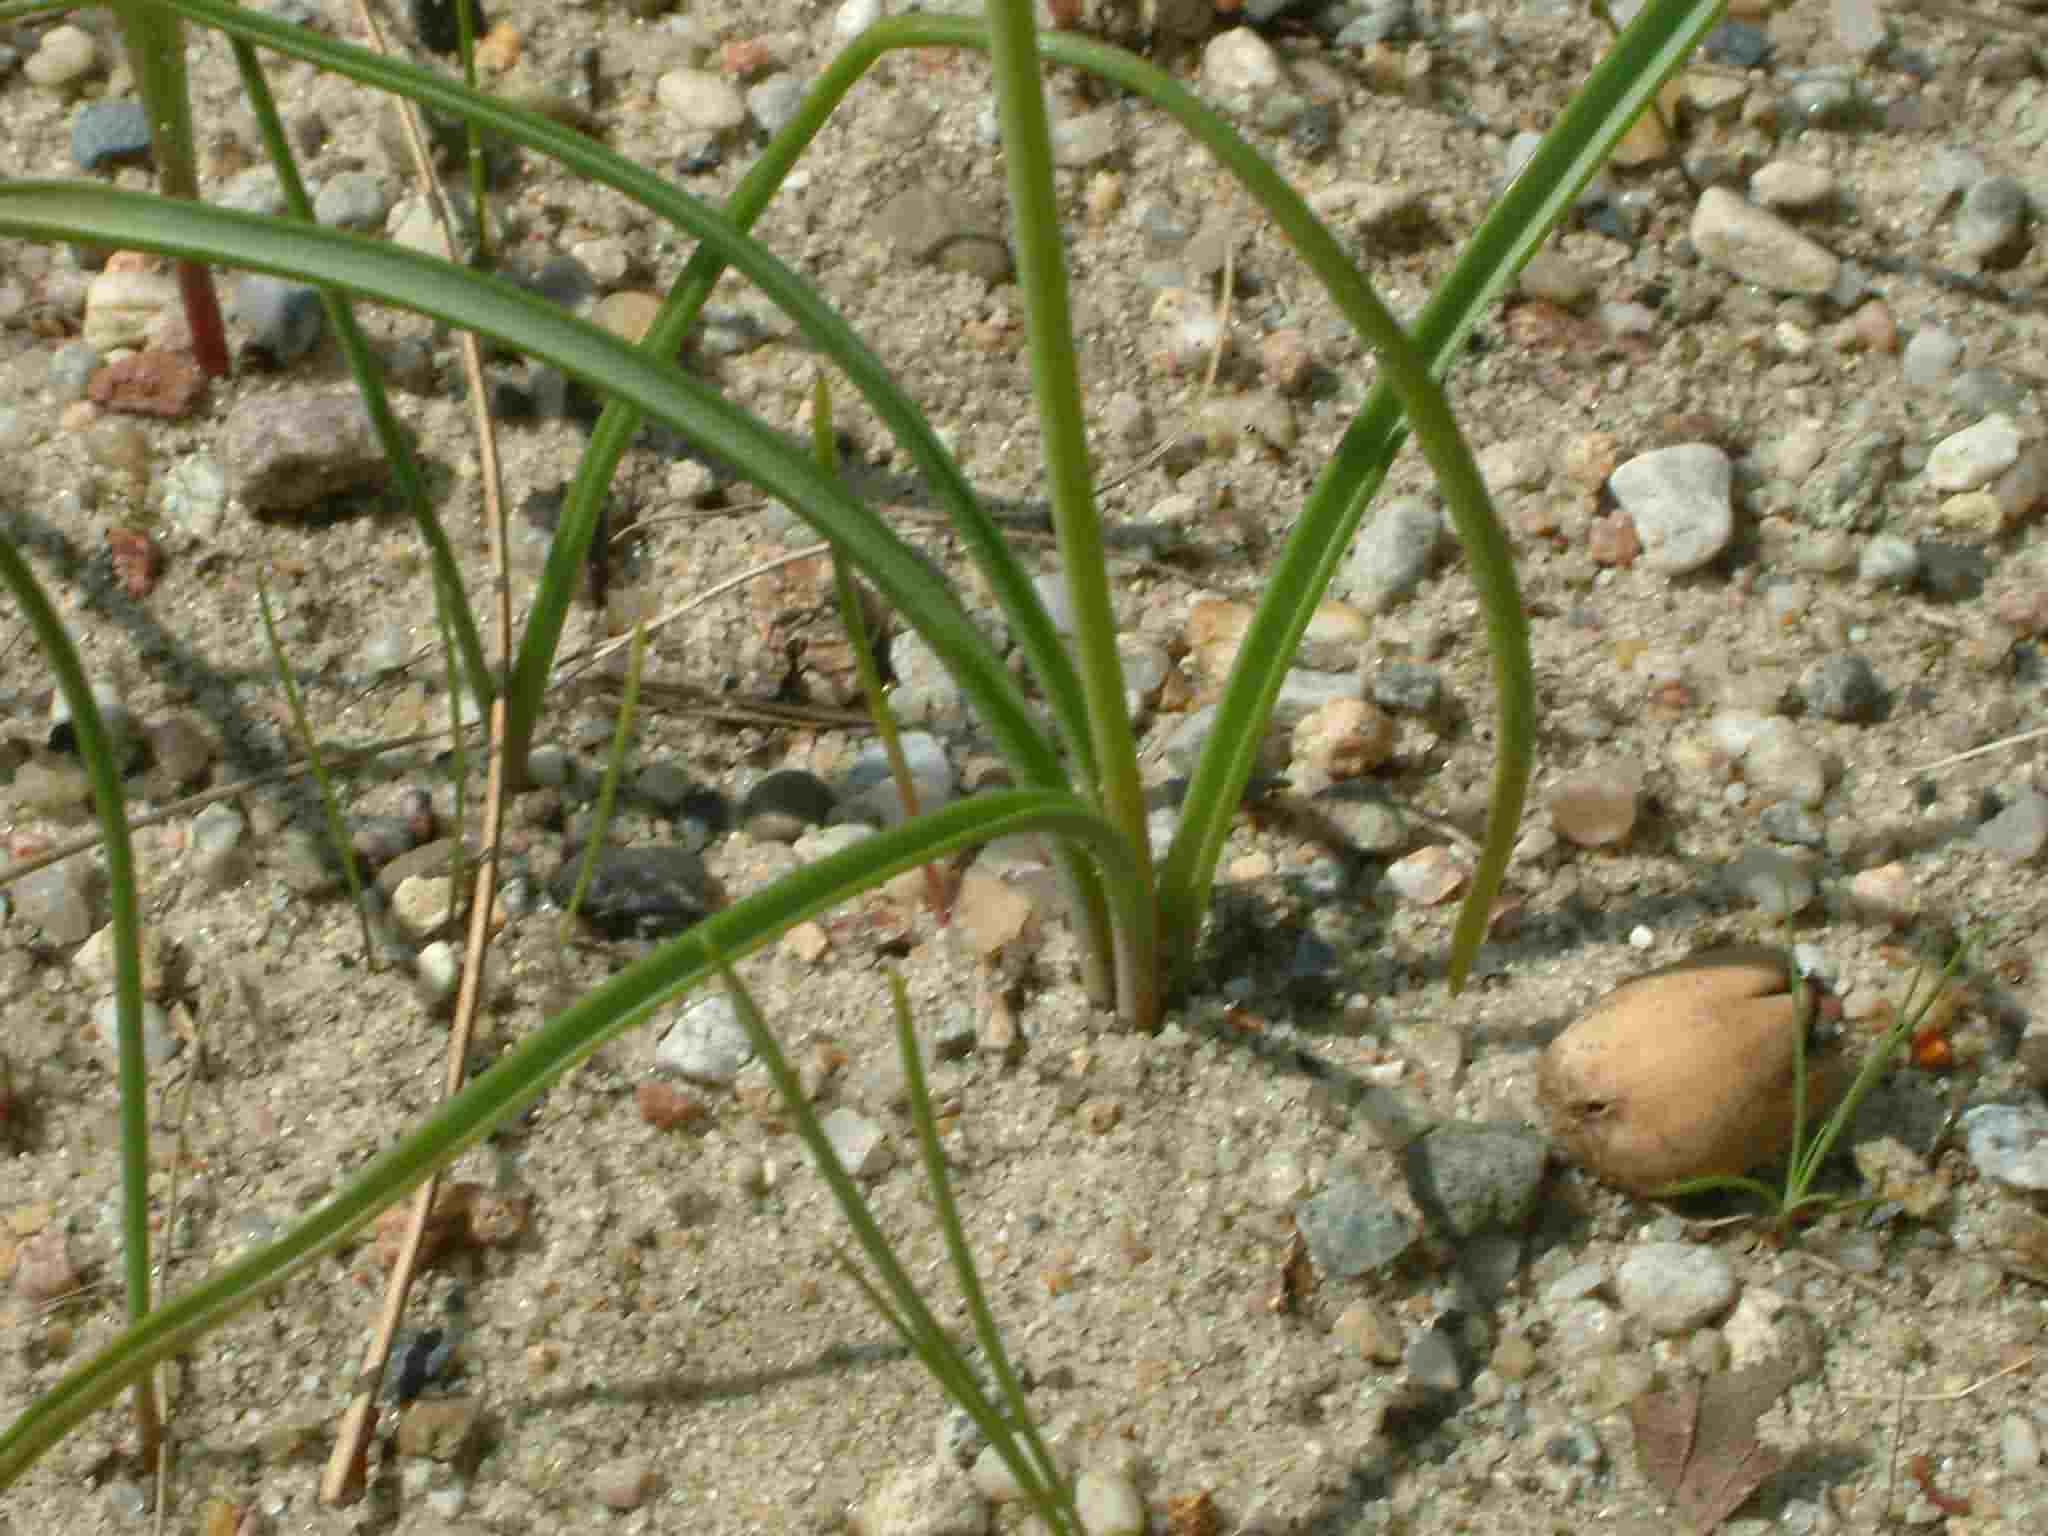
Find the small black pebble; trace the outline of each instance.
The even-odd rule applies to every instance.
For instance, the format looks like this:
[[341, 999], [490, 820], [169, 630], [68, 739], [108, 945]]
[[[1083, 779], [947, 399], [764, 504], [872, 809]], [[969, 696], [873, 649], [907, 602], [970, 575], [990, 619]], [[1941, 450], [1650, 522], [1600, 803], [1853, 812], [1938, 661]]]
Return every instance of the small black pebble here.
[[[444, 55], [456, 54], [460, 46], [460, 24], [456, 5], [463, 0], [410, 0], [409, 9], [414, 30], [421, 44], [432, 52]], [[466, 0], [472, 6], [472, 33], [480, 40], [489, 26], [480, 0]]]

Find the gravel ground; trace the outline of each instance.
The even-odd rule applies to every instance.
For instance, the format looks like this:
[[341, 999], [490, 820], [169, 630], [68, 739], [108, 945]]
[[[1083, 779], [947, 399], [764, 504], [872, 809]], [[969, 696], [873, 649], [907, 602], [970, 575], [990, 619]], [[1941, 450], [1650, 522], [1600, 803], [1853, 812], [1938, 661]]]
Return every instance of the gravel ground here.
[[[1536, 796], [1477, 984], [1452, 1000], [1442, 962], [1492, 759], [1491, 682], [1471, 584], [1406, 455], [1296, 678], [1302, 723], [1276, 745], [1289, 784], [1234, 831], [1196, 994], [1159, 1039], [1121, 1035], [1085, 1004], [1071, 936], [1044, 916], [1028, 855], [979, 863], [946, 930], [907, 883], [797, 932], [746, 971], [806, 1075], [866, 1153], [869, 1196], [917, 1275], [944, 1289], [889, 1045], [884, 964], [901, 968], [925, 1030], [970, 1234], [1041, 1418], [1106, 1507], [1136, 1490], [1157, 1530], [1490, 1532], [1933, 1528], [1981, 1534], [2048, 1528], [2037, 1359], [2048, 1307], [2040, 1154], [2044, 790], [2038, 732], [2048, 600], [2038, 212], [2048, 115], [2032, 14], [1923, 5], [1885, 18], [1801, 0], [1734, 33], [1679, 88], [1683, 156], [1615, 170], [1458, 368], [1453, 393], [1518, 546], [1543, 712]], [[370, 1497], [338, 1512], [314, 1496], [326, 1442], [378, 1303], [382, 1264], [368, 1241], [321, 1262], [178, 1364], [169, 1528], [317, 1531], [837, 1531], [858, 1507], [874, 1533], [1018, 1528], [952, 1461], [942, 1398], [835, 1269], [839, 1217], [715, 1019], [667, 1036], [668, 1017], [600, 1053], [457, 1174], [526, 1220], [510, 1240], [455, 1248], [416, 1294], [422, 1325], [467, 1319], [416, 1443], [378, 1453]], [[142, 808], [282, 762], [289, 728], [254, 615], [260, 575], [322, 736], [367, 744], [446, 718], [426, 571], [408, 527], [370, 489], [305, 507], [299, 491], [377, 479], [310, 398], [342, 388], [343, 366], [290, 292], [237, 293], [236, 377], [182, 400], [176, 321], [148, 272], [16, 245], [0, 267], [0, 510], [152, 748], [132, 785]], [[1062, 77], [1072, 260], [1108, 507], [1148, 558], [1120, 557], [1116, 594], [1146, 692], [1148, 771], [1166, 780], [1287, 524], [1372, 372], [1284, 246], [1164, 123]], [[438, 856], [415, 848], [455, 811], [448, 765], [400, 752], [348, 782], [359, 846], [387, 859], [386, 964], [370, 969], [305, 793], [271, 783], [139, 833], [147, 912], [159, 936], [161, 1219], [176, 1287], [311, 1209], [432, 1103], [443, 1068], [430, 955]], [[1626, 1198], [1542, 1151], [1535, 1070], [1544, 1045], [1616, 982], [1711, 944], [1779, 941], [1789, 925], [1859, 1031], [1883, 1025], [1925, 950], [1962, 931], [1975, 947], [1951, 1008], [1855, 1122], [1855, 1168], [1887, 1203], [1775, 1247], [1726, 1214]], [[1417, 306], [1602, 40], [1566, 6], [1484, 3], [1454, 15], [1355, 10], [1169, 51], [1354, 242], [1397, 313]], [[1040, 509], [1018, 299], [1004, 283], [984, 69], [974, 58], [896, 58], [860, 89], [758, 229], [874, 342], [995, 504], [1027, 525]], [[659, 632], [619, 842], [702, 844], [662, 878], [677, 908], [753, 889], [847, 834], [804, 826], [803, 789], [858, 798], [860, 733], [691, 706], [704, 693], [842, 706], [846, 667], [813, 564], [750, 583]], [[12, 1154], [0, 1166], [10, 1411], [117, 1332], [113, 1087], [90, 932], [105, 919], [89, 856], [9, 887], [0, 943]], [[717, 196], [859, 8], [773, 0], [685, 17], [493, 0], [490, 80], [588, 119], [618, 149]], [[517, 801], [479, 1063], [645, 946], [631, 937], [563, 948], [547, 893], [611, 729], [611, 694], [586, 684], [547, 716], [553, 784]], [[660, 440], [643, 440], [621, 471], [607, 609], [578, 608], [571, 643], [597, 639], [805, 541], [791, 519]], [[0, 33], [0, 174], [148, 180], [87, 101], [132, 95], [98, 12]], [[495, 208], [514, 266], [622, 329], [688, 253], [631, 212], [536, 165], [507, 165]], [[409, 181], [374, 103], [289, 66], [272, 77], [330, 217], [404, 229]], [[485, 591], [478, 466], [451, 342], [420, 322], [374, 318], [474, 592]], [[28, 858], [83, 826], [76, 771], [46, 745], [48, 681], [24, 635], [4, 639], [8, 854]], [[555, 381], [493, 362], [504, 457], [522, 591], [583, 438]], [[110, 1413], [48, 1456], [8, 1500], [13, 1529], [140, 1530], [151, 1506]], [[771, 422], [802, 422], [814, 363], [757, 295], [722, 289], [691, 364]], [[261, 206], [260, 153], [224, 48], [193, 58], [207, 195]], [[842, 399], [851, 472], [939, 558], [954, 556], [880, 427]], [[989, 766], [950, 695], [896, 646], [903, 701], [943, 742], [931, 773], [971, 782]], [[1229, 351], [1204, 397], [1212, 299], [1227, 264]], [[283, 0], [282, 13], [358, 38], [339, 6]], [[287, 427], [316, 437], [311, 461], [263, 462]], [[1704, 1380], [1697, 1440], [1669, 1428]], [[99, 371], [140, 339], [139, 378]]]

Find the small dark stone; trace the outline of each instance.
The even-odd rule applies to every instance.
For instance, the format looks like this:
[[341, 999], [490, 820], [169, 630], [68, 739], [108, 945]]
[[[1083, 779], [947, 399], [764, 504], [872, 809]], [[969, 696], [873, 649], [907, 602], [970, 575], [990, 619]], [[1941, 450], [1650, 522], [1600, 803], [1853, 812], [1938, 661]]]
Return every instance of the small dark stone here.
[[242, 350], [243, 359], [281, 367], [290, 365], [309, 353], [320, 341], [326, 320], [321, 292], [312, 286], [259, 274], [243, 277], [236, 288], [234, 302], [235, 318], [249, 331]]
[[148, 158], [151, 148], [151, 131], [146, 110], [138, 100], [100, 100], [82, 106], [72, 120], [71, 150], [76, 164], [90, 172], [120, 164], [138, 163]]
[[[447, 56], [458, 51], [460, 44], [460, 22], [456, 7], [460, 0], [410, 0], [409, 9], [414, 30], [422, 45], [433, 52]], [[489, 25], [481, 0], [466, 0], [471, 7], [472, 36], [481, 40]]]
[[1446, 1227], [1452, 1236], [1464, 1238], [1486, 1230], [1516, 1231], [1525, 1226], [1534, 1210], [1548, 1158], [1548, 1142], [1541, 1136], [1519, 1125], [1455, 1123], [1442, 1125], [1411, 1145], [1403, 1156], [1411, 1191], [1430, 1219]]
[[1760, 28], [1738, 21], [1724, 21], [1709, 31], [1701, 41], [1701, 51], [1709, 59], [1741, 69], [1760, 68], [1774, 49], [1769, 36]]
[[[699, 855], [676, 844], [624, 848], [610, 847], [598, 851], [579, 913], [590, 925], [611, 937], [656, 937], [677, 934], [709, 914], [713, 906], [711, 882]], [[565, 907], [572, 896], [581, 864], [581, 850], [571, 850], [549, 883], [550, 896]]]
[[1290, 130], [1290, 136], [1297, 151], [1309, 160], [1318, 160], [1327, 154], [1337, 141], [1341, 124], [1336, 109], [1331, 103], [1319, 102], [1311, 105], [1296, 118]]
[[1883, 681], [1864, 657], [1851, 652], [1830, 656], [1813, 665], [1802, 680], [1801, 691], [1808, 709], [1821, 717], [1840, 722], [1866, 724], [1881, 720], [1889, 713], [1890, 697]]
[[774, 841], [793, 841], [805, 828], [825, 824], [835, 808], [836, 799], [831, 789], [815, 775], [800, 769], [780, 769], [763, 776], [744, 797], [739, 810], [740, 821], [754, 837]]

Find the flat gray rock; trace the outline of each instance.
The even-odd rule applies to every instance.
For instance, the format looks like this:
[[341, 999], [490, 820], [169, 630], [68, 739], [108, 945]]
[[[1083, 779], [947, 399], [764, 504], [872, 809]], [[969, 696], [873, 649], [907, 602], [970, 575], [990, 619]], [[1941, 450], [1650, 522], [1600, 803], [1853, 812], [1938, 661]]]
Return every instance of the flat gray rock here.
[[1618, 466], [1608, 483], [1623, 512], [1632, 520], [1643, 545], [1642, 562], [1651, 569], [1671, 574], [1690, 572], [1708, 564], [1725, 550], [1733, 536], [1732, 467], [1724, 451], [1708, 443], [1689, 443], [1653, 450]]

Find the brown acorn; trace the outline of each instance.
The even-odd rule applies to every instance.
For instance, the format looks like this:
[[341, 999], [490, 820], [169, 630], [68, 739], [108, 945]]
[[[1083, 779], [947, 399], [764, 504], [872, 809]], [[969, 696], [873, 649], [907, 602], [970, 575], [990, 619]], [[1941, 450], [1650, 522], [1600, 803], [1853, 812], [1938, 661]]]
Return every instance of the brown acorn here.
[[[1602, 1180], [1636, 1193], [1651, 1193], [1692, 1178], [1742, 1173], [1783, 1155], [1794, 1133], [1794, 1050], [1813, 1013], [1813, 984], [1797, 976], [1782, 951], [1758, 945], [1709, 950], [1621, 985], [1550, 1044], [1539, 1067], [1539, 1091], [1557, 1138], [1570, 1156]], [[1808, 1046], [1807, 1125], [1814, 1126], [1848, 1083], [1847, 1063], [1838, 1050]]]

